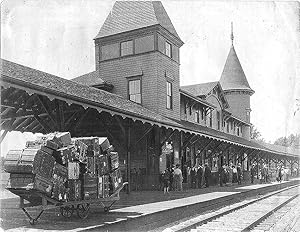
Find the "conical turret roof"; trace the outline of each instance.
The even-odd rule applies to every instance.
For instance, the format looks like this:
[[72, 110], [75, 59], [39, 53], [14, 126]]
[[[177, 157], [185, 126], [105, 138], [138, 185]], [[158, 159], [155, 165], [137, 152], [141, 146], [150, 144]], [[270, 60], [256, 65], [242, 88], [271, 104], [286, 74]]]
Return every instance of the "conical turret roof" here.
[[232, 45], [229, 52], [223, 71], [220, 80], [221, 85], [224, 91], [244, 90], [248, 91], [252, 94], [255, 92], [251, 89], [244, 72], [237, 55], [233, 45]]
[[167, 30], [174, 36], [181, 41], [181, 40], [174, 27], [161, 2], [159, 1], [117, 1], [114, 5], [110, 13], [106, 19], [98, 34], [95, 39], [117, 34], [124, 32], [138, 29], [148, 27], [148, 26], [159, 25]]

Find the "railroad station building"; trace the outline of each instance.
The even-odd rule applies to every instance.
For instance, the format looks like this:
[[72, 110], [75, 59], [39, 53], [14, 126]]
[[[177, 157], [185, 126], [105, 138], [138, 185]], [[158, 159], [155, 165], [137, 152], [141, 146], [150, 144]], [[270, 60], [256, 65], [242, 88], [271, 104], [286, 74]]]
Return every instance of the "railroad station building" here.
[[46, 133], [56, 131], [70, 131], [73, 137], [86, 136], [107, 136], [120, 155], [122, 168], [125, 179], [132, 183], [130, 174], [134, 169], [138, 171], [142, 189], [157, 189], [159, 185], [159, 174], [171, 165], [180, 164], [186, 182], [187, 168], [208, 163], [213, 173], [212, 182], [217, 182], [217, 170], [220, 165], [241, 163], [245, 179], [248, 179], [250, 164], [260, 165], [265, 162], [274, 173], [279, 165], [299, 168], [299, 151], [270, 145], [260, 144], [250, 139], [251, 123], [251, 111], [250, 98], [255, 92], [250, 86], [241, 64], [234, 46], [233, 33], [231, 37], [232, 41], [219, 81], [201, 83], [201, 76], [197, 85], [180, 86], [180, 49], [184, 44], [173, 25], [161, 2], [156, 1], [120, 2], [115, 3], [99, 32], [94, 39], [95, 49], [95, 71], [68, 80], [2, 59], [1, 82], [1, 126], [6, 131], [2, 134], [1, 141], [7, 132], [13, 130]]

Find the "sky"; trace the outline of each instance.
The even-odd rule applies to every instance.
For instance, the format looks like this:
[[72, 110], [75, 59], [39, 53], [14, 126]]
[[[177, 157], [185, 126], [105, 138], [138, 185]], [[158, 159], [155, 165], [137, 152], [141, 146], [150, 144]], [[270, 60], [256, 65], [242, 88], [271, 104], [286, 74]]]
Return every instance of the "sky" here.
[[[296, 99], [300, 97], [300, 35], [299, 14], [300, 6], [299, 2], [243, 1], [169, 1], [162, 2], [177, 32], [185, 44], [180, 49], [180, 78], [181, 85], [194, 84], [219, 80], [231, 45], [230, 37], [231, 23], [233, 21], [234, 41], [234, 46], [251, 88], [255, 90], [255, 94], [251, 98], [251, 122], [261, 133], [263, 138], [267, 141], [273, 142], [276, 138], [294, 133], [300, 133], [300, 110], [294, 115], [296, 107]], [[107, 0], [98, 1], [94, 0], [67, 0], [3, 0], [1, 6], [1, 58], [5, 59], [65, 78], [70, 79], [95, 70], [94, 43], [93, 39], [97, 34], [115, 1]], [[27, 139], [35, 137], [28, 133], [24, 134], [16, 133], [9, 133], [1, 144], [2, 154], [9, 149], [24, 145], [24, 135]]]

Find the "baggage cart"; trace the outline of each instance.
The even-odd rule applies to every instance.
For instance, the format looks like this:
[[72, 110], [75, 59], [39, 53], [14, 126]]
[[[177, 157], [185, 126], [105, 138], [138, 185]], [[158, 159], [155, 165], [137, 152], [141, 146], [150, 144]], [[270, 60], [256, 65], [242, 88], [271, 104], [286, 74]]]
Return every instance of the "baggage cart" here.
[[[88, 217], [90, 206], [92, 204], [97, 204], [103, 207], [104, 212], [108, 212], [115, 202], [120, 199], [120, 192], [128, 182], [124, 182], [119, 188], [115, 190], [115, 192], [108, 197], [104, 198], [101, 198], [85, 200], [71, 201], [65, 202], [54, 199], [50, 197], [44, 193], [32, 189], [28, 190], [19, 188], [20, 189], [12, 188], [7, 189], [20, 197], [20, 203], [19, 208], [21, 208], [25, 214], [29, 219], [29, 224], [34, 225], [45, 210], [56, 209], [60, 209], [61, 214], [63, 217], [70, 218], [76, 210], [76, 212], [79, 218], [84, 219]], [[27, 210], [30, 208], [35, 208], [38, 212], [36, 217], [32, 217]], [[29, 202], [30, 203], [25, 203], [25, 200]]]

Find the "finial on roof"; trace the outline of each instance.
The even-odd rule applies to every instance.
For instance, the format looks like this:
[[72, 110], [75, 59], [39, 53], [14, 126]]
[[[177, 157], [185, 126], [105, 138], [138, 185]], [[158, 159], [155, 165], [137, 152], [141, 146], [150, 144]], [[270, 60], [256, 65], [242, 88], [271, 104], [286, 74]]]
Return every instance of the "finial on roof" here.
[[231, 37], [232, 47], [233, 45], [234, 36], [233, 33], [233, 22], [231, 22]]

